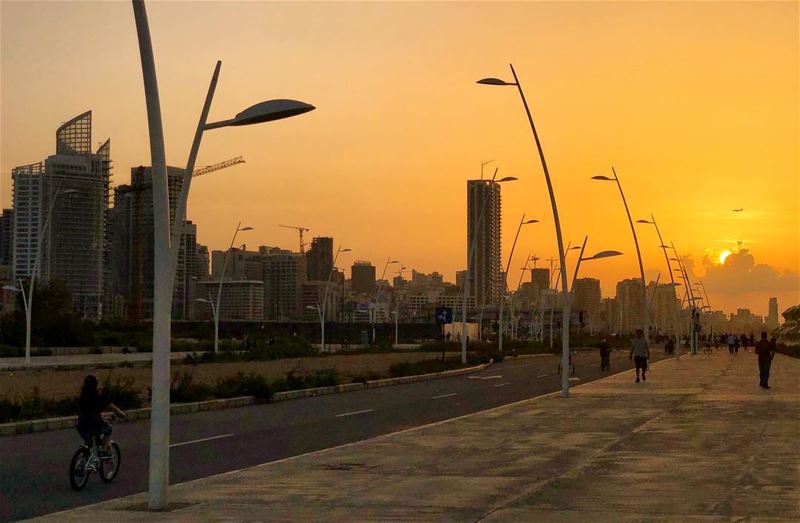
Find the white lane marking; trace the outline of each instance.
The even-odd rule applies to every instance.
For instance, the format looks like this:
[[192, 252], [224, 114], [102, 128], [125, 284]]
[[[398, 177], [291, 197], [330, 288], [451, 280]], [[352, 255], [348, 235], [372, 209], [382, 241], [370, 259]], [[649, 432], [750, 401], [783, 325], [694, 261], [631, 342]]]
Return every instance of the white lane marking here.
[[540, 378], [547, 377], [550, 375], [548, 374], [541, 374], [543, 375], [538, 375], [537, 378]]
[[580, 381], [580, 378], [578, 377], [572, 377], [568, 380], [573, 381]]
[[226, 438], [234, 436], [234, 434], [226, 434], [220, 435], [199, 439], [173, 444], [170, 445], [170, 448], [178, 447], [202, 442]]
[[373, 409], [365, 409], [367, 410], [363, 410], [346, 413], [340, 414], [333, 416], [338, 418], [341, 417], [345, 417], [372, 412], [375, 410]]
[[450, 394], [446, 394], [432, 397], [431, 399], [440, 399], [450, 397], [457, 395], [457, 393], [448, 393]]
[[499, 384], [493, 386], [496, 387], [494, 388], [500, 387], [507, 386], [505, 385], [509, 385], [512, 383], [507, 382]]
[[486, 377], [478, 376], [469, 376], [468, 379], [478, 379], [482, 380], [493, 379], [501, 379], [503, 375], [493, 375], [491, 376], [484, 376]]

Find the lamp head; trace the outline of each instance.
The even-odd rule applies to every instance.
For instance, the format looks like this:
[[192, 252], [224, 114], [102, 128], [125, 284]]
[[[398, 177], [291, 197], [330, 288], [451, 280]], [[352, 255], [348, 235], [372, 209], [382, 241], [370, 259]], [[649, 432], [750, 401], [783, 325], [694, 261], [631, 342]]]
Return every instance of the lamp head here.
[[502, 183], [505, 182], [516, 181], [518, 178], [511, 176], [507, 176], [509, 177], [505, 177], [495, 181], [498, 183]]
[[524, 224], [528, 224], [537, 223], [540, 221], [536, 219], [530, 219], [532, 220], [528, 220], [524, 222], [522, 223]]
[[589, 258], [585, 258], [584, 260], [588, 260], [599, 259], [617, 256], [624, 254], [620, 251], [612, 250], [604, 250], [606, 251], [601, 251], [597, 253]]
[[645, 219], [640, 219], [636, 221], [636, 223], [645, 224], [653, 224], [653, 222]]
[[289, 99], [278, 99], [262, 102], [254, 105], [240, 112], [232, 119], [228, 125], [235, 126], [249, 125], [282, 119], [302, 114], [314, 110], [315, 106], [302, 102]]
[[475, 82], [483, 85], [506, 86], [512, 86], [516, 85], [516, 83], [504, 81], [504, 80], [492, 77], [484, 78]]
[[247, 226], [246, 227], [242, 227], [237, 230], [241, 231], [249, 231], [254, 229], [253, 227]]
[[598, 176], [594, 176], [590, 179], [596, 180], [605, 181], [614, 181], [614, 178], [612, 178], [602, 175], [596, 175]]

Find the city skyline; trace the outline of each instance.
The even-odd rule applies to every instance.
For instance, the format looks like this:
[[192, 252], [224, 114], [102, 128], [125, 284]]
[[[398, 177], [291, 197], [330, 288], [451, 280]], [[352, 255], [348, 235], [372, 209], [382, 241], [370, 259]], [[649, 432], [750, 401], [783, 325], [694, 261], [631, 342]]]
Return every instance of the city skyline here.
[[[657, 216], [665, 237], [691, 258], [688, 269], [706, 280], [714, 308], [732, 312], [741, 306], [766, 315], [768, 297], [776, 295], [783, 307], [797, 302], [798, 239], [797, 124], [797, 12], [796, 4], [700, 6], [679, 4], [634, 6], [536, 4], [490, 6], [478, 4], [315, 6], [315, 16], [303, 26], [305, 6], [280, 5], [278, 24], [271, 4], [212, 4], [187, 16], [193, 22], [172, 28], [170, 12], [191, 13], [192, 3], [151, 5], [154, 32], [161, 38], [186, 40], [158, 58], [168, 125], [168, 164], [182, 165], [200, 99], [215, 58], [224, 60], [224, 73], [212, 115], [223, 115], [262, 96], [277, 97], [290, 93], [319, 107], [301, 123], [289, 121], [251, 133], [208, 137], [197, 165], [206, 165], [242, 154], [248, 163], [201, 179], [194, 184], [187, 217], [198, 225], [198, 242], [221, 250], [238, 218], [256, 228], [246, 243], [296, 249], [296, 234], [277, 225], [292, 222], [311, 228], [309, 236], [332, 236], [353, 249], [355, 258], [379, 262], [389, 256], [423, 272], [441, 271], [450, 281], [466, 263], [464, 180], [478, 177], [481, 162], [495, 158], [502, 174], [520, 178], [504, 190], [502, 259], [506, 260], [516, 220], [523, 213], [544, 223], [521, 234], [516, 261], [528, 251], [547, 259], [555, 253], [546, 194], [524, 125], [512, 96], [473, 85], [481, 76], [504, 76], [509, 53], [526, 83], [550, 159], [567, 242], [588, 234], [593, 244], [626, 253], [616, 262], [585, 267], [582, 276], [600, 278], [604, 296], [611, 296], [616, 282], [635, 276], [637, 266], [624, 215], [613, 194], [588, 182], [590, 176], [609, 173], [612, 162], [624, 178], [634, 218]], [[94, 110], [95, 135], [114, 140], [115, 186], [123, 185], [129, 168], [149, 163], [140, 83], [134, 82], [138, 65], [131, 20], [125, 4], [2, 4], [2, 157], [0, 173], [0, 204], [10, 207], [10, 169], [40, 160], [52, 151], [52, 128], [84, 111]], [[78, 58], [49, 58], [68, 33], [77, 47], [104, 44], [90, 76]], [[653, 231], [640, 231], [647, 280], [655, 280], [664, 262]], [[761, 263], [775, 268], [764, 289], [735, 292], [738, 279], [767, 272]], [[213, 18], [241, 25], [241, 34], [204, 36], [195, 26], [210, 28]], [[724, 250], [737, 251], [737, 239], [745, 248], [722, 266], [713, 263]], [[448, 60], [456, 35], [469, 48]], [[558, 36], [545, 28], [550, 21], [562, 30], [572, 20], [566, 35]], [[376, 43], [370, 51], [352, 46], [368, 36]], [[535, 42], [515, 30], [530, 23]], [[253, 41], [261, 43], [263, 54], [244, 52]], [[36, 70], [37, 81], [11, 82]], [[516, 281], [521, 261], [514, 262], [508, 279]], [[282, 61], [275, 62], [268, 50], [278, 46]], [[422, 55], [415, 64], [401, 60], [412, 53]], [[189, 43], [202, 46], [196, 54], [184, 52]], [[703, 32], [714, 23], [714, 39]], [[491, 19], [482, 34], [480, 18]], [[69, 93], [53, 86], [70, 84]], [[335, 12], [336, 25], [325, 18]]]

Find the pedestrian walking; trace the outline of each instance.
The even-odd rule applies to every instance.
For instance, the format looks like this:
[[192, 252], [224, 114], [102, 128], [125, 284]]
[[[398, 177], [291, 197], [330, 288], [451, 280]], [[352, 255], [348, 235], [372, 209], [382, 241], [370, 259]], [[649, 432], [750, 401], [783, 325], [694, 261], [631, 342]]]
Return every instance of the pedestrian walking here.
[[749, 352], [748, 347], [750, 346], [749, 341], [749, 340], [746, 334], [742, 334], [740, 337], [740, 342], [745, 352]]
[[610, 371], [610, 347], [605, 338], [598, 344], [598, 346], [600, 353], [600, 362], [601, 372]]
[[666, 343], [665, 346], [665, 352], [670, 355], [674, 354], [675, 348], [675, 344], [672, 338], [669, 338]]
[[730, 355], [734, 355], [735, 340], [735, 336], [734, 338], [733, 334], [729, 334], [727, 338], [727, 342], [729, 350]]
[[767, 331], [761, 331], [761, 340], [755, 345], [755, 351], [758, 356], [758, 360], [760, 379], [760, 387], [766, 389], [770, 389], [768, 383], [772, 360], [773, 360], [775, 353], [775, 344], [767, 340]]
[[646, 382], [646, 374], [649, 355], [649, 345], [647, 341], [644, 337], [644, 331], [641, 329], [636, 329], [635, 334], [636, 334], [635, 338], [631, 341], [631, 349], [629, 359], [634, 360], [636, 373], [636, 383], [640, 383], [640, 370], [641, 372], [641, 380]]
[[738, 352], [740, 345], [740, 340], [737, 336], [733, 336], [734, 340], [734, 354], [738, 354]]

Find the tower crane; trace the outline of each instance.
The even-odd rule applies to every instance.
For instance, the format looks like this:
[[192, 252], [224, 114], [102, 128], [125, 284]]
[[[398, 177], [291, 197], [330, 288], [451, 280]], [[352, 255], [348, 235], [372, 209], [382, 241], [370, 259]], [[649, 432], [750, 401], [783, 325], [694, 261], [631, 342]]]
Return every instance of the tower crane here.
[[233, 166], [238, 164], [245, 163], [245, 161], [242, 156], [237, 156], [237, 157], [215, 164], [207, 166], [194, 170], [192, 174], [193, 177], [196, 177]]
[[286, 225], [280, 224], [278, 226], [297, 230], [299, 234], [300, 249], [300, 253], [304, 253], [304, 246], [305, 244], [303, 240], [303, 236], [304, 232], [311, 230], [305, 227]]

